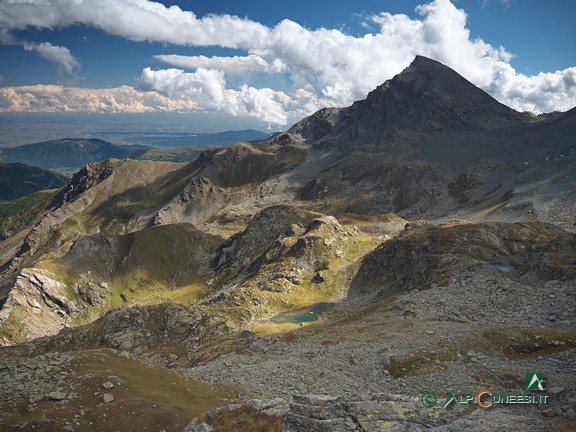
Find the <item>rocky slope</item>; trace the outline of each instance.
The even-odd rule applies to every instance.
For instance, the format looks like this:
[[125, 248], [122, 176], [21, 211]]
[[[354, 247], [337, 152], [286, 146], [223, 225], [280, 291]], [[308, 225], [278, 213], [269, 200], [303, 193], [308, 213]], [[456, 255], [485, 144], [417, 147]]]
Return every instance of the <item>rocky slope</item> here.
[[[432, 60], [418, 56], [407, 69], [369, 94], [367, 98], [347, 108], [322, 110], [272, 140], [268, 146], [299, 143], [309, 147], [307, 160], [292, 171], [270, 179], [261, 186], [271, 204], [273, 198], [299, 200], [309, 209], [335, 214], [347, 212], [377, 215], [389, 211], [411, 218], [463, 217], [472, 220], [543, 220], [570, 228], [573, 223], [573, 187], [576, 176], [572, 161], [576, 150], [574, 110], [544, 119], [515, 111], [501, 104], [448, 68]], [[554, 190], [546, 199], [543, 190]]]
[[[0, 350], [0, 373], [17, 391], [0, 393], [7, 410], [0, 415], [0, 425], [35, 431], [46, 418], [47, 430], [125, 430], [128, 413], [137, 413], [141, 430], [242, 430], [242, 424], [269, 430], [487, 430], [499, 426], [514, 430], [572, 430], [576, 425], [576, 366], [573, 353], [576, 348], [576, 243], [574, 217], [576, 111], [538, 117], [508, 109], [440, 63], [418, 56], [410, 67], [350, 107], [324, 109], [267, 141], [206, 150], [194, 162], [178, 164], [114, 159], [83, 167], [61, 191], [44, 195], [37, 205], [26, 204], [0, 245], [2, 259], [0, 333], [5, 348]], [[419, 396], [432, 390], [442, 401], [450, 391], [464, 395], [486, 389], [503, 394], [524, 394], [526, 372], [541, 371], [546, 378], [550, 403], [499, 406], [487, 411], [475, 405], [425, 409]], [[209, 402], [186, 417], [181, 410], [194, 404], [181, 398], [189, 391], [192, 379], [208, 382]], [[128, 380], [148, 363], [152, 382], [169, 375], [180, 397], [163, 385], [161, 395]], [[107, 367], [106, 376], [79, 366], [102, 356]], [[216, 389], [234, 385], [235, 401], [228, 406]], [[52, 378], [40, 362], [53, 361], [59, 375]], [[121, 392], [110, 374], [130, 384]], [[170, 413], [170, 421], [153, 408], [157, 403]], [[19, 367], [12, 358], [31, 366]], [[23, 383], [33, 381], [30, 392]]]
[[125, 235], [108, 236], [100, 234], [80, 238], [74, 242], [67, 253], [61, 258], [41, 262], [20, 272], [0, 312], [0, 319], [4, 321], [4, 337], [14, 341], [23, 341], [43, 336], [56, 334], [66, 326], [92, 321], [114, 306], [147, 303], [157, 303], [167, 299], [164, 292], [169, 291], [172, 298], [179, 297], [186, 302], [191, 302], [208, 289], [204, 284], [209, 275], [208, 263], [212, 253], [222, 239], [201, 232], [187, 224], [161, 226]]

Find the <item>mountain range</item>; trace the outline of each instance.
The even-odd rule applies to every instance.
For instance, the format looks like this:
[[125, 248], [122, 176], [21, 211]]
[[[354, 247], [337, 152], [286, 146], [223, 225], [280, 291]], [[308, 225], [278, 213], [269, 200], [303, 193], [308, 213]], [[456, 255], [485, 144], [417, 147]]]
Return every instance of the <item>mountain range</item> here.
[[118, 146], [102, 140], [94, 138], [89, 139], [73, 138], [65, 138], [63, 139], [23, 145], [16, 147], [7, 147], [0, 149], [0, 157], [9, 162], [16, 162], [48, 169], [58, 169], [62, 171], [76, 170], [86, 164], [99, 161], [110, 158], [125, 158], [141, 148], [122, 146]]
[[[41, 424], [59, 431], [70, 417], [84, 430], [115, 430], [136, 425], [143, 430], [245, 430], [259, 423], [262, 430], [309, 431], [444, 430], [569, 430], [576, 425], [572, 406], [576, 393], [573, 353], [576, 348], [576, 205], [576, 110], [537, 116], [508, 108], [441, 63], [418, 55], [408, 68], [347, 108], [325, 108], [267, 140], [206, 149], [194, 161], [183, 163], [111, 158], [81, 167], [64, 187], [20, 204], [1, 224], [6, 235], [0, 245], [0, 343], [0, 373], [13, 391], [0, 394], [8, 408], [1, 421], [28, 430]], [[448, 389], [468, 395], [486, 388], [497, 394], [525, 394], [525, 373], [538, 370], [545, 374], [551, 403], [494, 410], [440, 407]], [[133, 379], [136, 370], [158, 384], [168, 373], [174, 386], [189, 389], [175, 394], [165, 387], [158, 393]], [[47, 378], [43, 362], [49, 360], [63, 378]], [[211, 382], [204, 399], [186, 393]], [[440, 399], [429, 407], [422, 396], [431, 392]]]

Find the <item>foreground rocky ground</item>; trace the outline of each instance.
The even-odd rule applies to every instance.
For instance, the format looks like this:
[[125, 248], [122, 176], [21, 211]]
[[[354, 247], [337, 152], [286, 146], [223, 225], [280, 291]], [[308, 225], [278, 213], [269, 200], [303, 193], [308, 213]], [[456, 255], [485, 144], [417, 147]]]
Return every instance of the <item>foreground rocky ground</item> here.
[[[574, 234], [543, 223], [496, 223], [474, 224], [461, 221], [436, 226], [425, 222], [408, 223], [402, 231], [384, 224], [360, 228], [288, 206], [275, 206], [256, 215], [246, 229], [230, 237], [206, 257], [216, 266], [225, 266], [226, 275], [212, 282], [212, 293], [195, 305], [162, 304], [113, 309], [90, 325], [66, 328], [56, 335], [1, 349], [0, 362], [2, 412], [0, 422], [4, 429], [109, 431], [137, 427], [141, 430], [193, 431], [222, 430], [349, 431], [487, 430], [496, 425], [508, 430], [545, 431], [573, 430], [576, 425], [576, 300]], [[485, 390], [502, 395], [525, 395], [527, 373], [543, 372], [547, 385], [548, 403], [498, 405], [487, 409], [471, 404], [440, 407], [449, 392], [462, 396]], [[430, 408], [423, 405], [421, 394], [435, 392], [439, 402]], [[280, 313], [283, 319], [270, 314], [275, 306]], [[380, 238], [365, 233], [378, 229]]]
[[[491, 430], [496, 426], [509, 430], [538, 431], [569, 431], [576, 427], [576, 334], [573, 317], [575, 286], [571, 281], [547, 282], [547, 296], [541, 295], [545, 285], [531, 277], [487, 267], [462, 273], [462, 279], [453, 276], [444, 286], [433, 286], [424, 291], [409, 291], [365, 307], [363, 298], [336, 303], [316, 320], [303, 325], [262, 320], [251, 325], [251, 330], [215, 338], [199, 350], [182, 351], [173, 346], [154, 350], [137, 338], [122, 351], [107, 348], [61, 352], [80, 331], [73, 329], [59, 337], [0, 351], [0, 373], [3, 384], [0, 395], [4, 408], [0, 422], [6, 430], [115, 430], [121, 425], [139, 425], [140, 430], [208, 431], [230, 430], [230, 419], [223, 423], [221, 416], [255, 418], [261, 413], [268, 419], [259, 430], [274, 430], [281, 423], [284, 431], [418, 431], [422, 430], [473, 431]], [[473, 405], [425, 408], [419, 398], [426, 392], [436, 392], [441, 405], [450, 390], [459, 395], [474, 394], [483, 388], [499, 394], [525, 394], [525, 374], [534, 371], [543, 372], [547, 382], [548, 403], [531, 405], [501, 405], [486, 409]], [[497, 311], [483, 304], [484, 286], [498, 276], [500, 271], [507, 275], [501, 281], [502, 301], [510, 307]], [[160, 387], [154, 391], [147, 387], [150, 380]], [[469, 295], [460, 294], [465, 282]], [[565, 315], [550, 313], [562, 309]], [[186, 400], [192, 390], [194, 400]]]
[[[284, 430], [305, 431], [355, 430], [362, 431], [397, 430], [460, 430], [481, 431], [501, 427], [505, 430], [572, 430], [576, 425], [576, 360], [574, 356], [576, 332], [559, 328], [575, 325], [572, 320], [564, 320], [556, 326], [546, 315], [535, 325], [495, 313], [485, 315], [468, 312], [466, 322], [437, 318], [433, 320], [402, 317], [405, 311], [396, 306], [408, 300], [401, 296], [384, 311], [347, 312], [337, 307], [322, 317], [325, 322], [287, 334], [238, 340], [232, 348], [214, 358], [208, 356], [182, 371], [188, 376], [216, 382], [233, 382], [268, 400], [279, 396], [290, 405], [284, 409]], [[542, 371], [546, 377], [550, 399], [546, 405], [503, 405], [485, 409], [474, 406], [426, 409], [418, 398], [425, 392], [436, 392], [441, 404], [450, 391], [460, 395], [475, 394], [484, 388], [499, 394], [525, 394], [525, 374], [531, 371]], [[420, 307], [411, 302], [411, 311], [417, 315], [439, 314], [450, 317], [446, 310], [472, 304], [463, 302], [456, 296], [448, 307], [436, 302], [433, 297]], [[404, 296], [414, 300], [416, 294]], [[341, 317], [328, 324], [336, 316]]]

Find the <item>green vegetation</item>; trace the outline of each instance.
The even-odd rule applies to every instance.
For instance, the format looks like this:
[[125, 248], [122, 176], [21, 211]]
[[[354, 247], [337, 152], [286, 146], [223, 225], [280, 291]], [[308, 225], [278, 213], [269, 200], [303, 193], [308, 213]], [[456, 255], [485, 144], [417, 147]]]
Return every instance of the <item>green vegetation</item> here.
[[62, 175], [39, 168], [18, 163], [6, 163], [0, 162], [0, 200], [12, 200], [41, 190], [58, 188], [66, 184], [68, 179]]
[[0, 328], [0, 339], [4, 338], [15, 343], [19, 343], [27, 341], [27, 335], [25, 325], [17, 318], [16, 318], [14, 313], [10, 313], [7, 319], [3, 322]]
[[202, 233], [189, 224], [159, 226], [125, 235], [115, 236], [96, 235], [78, 240], [66, 255], [61, 258], [40, 262], [35, 267], [53, 272], [67, 287], [67, 297], [79, 301], [78, 294], [73, 291], [72, 286], [88, 287], [87, 291], [97, 306], [87, 309], [75, 324], [92, 322], [111, 307], [119, 307], [152, 305], [167, 302], [189, 305], [194, 303], [209, 292], [210, 286], [205, 283], [207, 279], [207, 263], [210, 254], [221, 241], [220, 237]]
[[197, 146], [193, 147], [169, 148], [153, 148], [135, 153], [131, 157], [137, 160], [145, 160], [167, 162], [187, 162], [192, 161], [198, 158], [203, 151], [215, 148], [210, 146]]
[[50, 201], [53, 197], [55, 193], [54, 191], [41, 191], [10, 201], [0, 201], [0, 232], [16, 233], [33, 223], [47, 206]]
[[166, 226], [141, 231], [133, 234], [127, 239], [130, 243], [124, 265], [112, 276], [111, 287], [114, 293], [111, 305], [118, 306], [129, 304], [156, 304], [168, 301], [177, 301], [189, 304], [195, 302], [206, 290], [203, 285], [203, 272], [202, 251], [213, 250], [219, 242], [217, 238], [202, 234], [190, 226], [182, 225]]

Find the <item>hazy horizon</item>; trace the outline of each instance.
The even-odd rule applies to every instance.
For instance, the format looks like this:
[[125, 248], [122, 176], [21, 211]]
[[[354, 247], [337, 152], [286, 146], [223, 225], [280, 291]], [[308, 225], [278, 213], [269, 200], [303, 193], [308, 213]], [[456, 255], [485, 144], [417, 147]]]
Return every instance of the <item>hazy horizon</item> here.
[[0, 113], [0, 147], [9, 147], [69, 137], [74, 138], [98, 138], [118, 144], [130, 144], [139, 136], [205, 133], [214, 133], [232, 130], [252, 129], [267, 132], [276, 132], [278, 128], [272, 128], [267, 124], [257, 119], [228, 116], [220, 113], [61, 113]]

